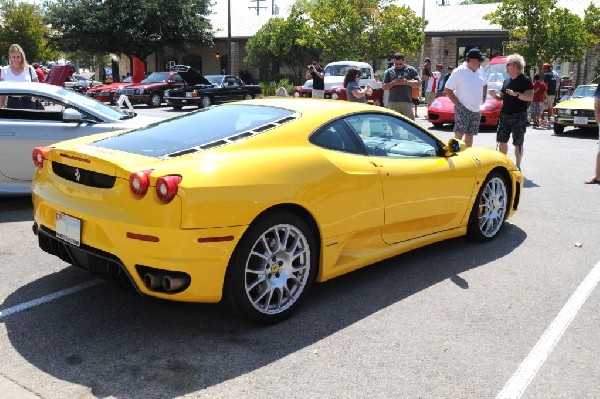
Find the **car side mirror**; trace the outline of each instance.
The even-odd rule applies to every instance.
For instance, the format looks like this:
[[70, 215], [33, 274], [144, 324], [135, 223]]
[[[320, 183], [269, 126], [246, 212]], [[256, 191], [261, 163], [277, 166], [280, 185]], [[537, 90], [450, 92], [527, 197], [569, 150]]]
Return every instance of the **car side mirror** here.
[[450, 138], [448, 141], [447, 145], [443, 147], [445, 154], [445, 156], [448, 157], [452, 156], [454, 154], [464, 150], [466, 147], [465, 143], [461, 140], [454, 138]]
[[83, 118], [82, 114], [78, 111], [74, 109], [70, 108], [68, 108], [63, 111], [63, 117], [62, 121], [66, 123], [70, 123], [75, 122], [77, 123], [82, 122]]

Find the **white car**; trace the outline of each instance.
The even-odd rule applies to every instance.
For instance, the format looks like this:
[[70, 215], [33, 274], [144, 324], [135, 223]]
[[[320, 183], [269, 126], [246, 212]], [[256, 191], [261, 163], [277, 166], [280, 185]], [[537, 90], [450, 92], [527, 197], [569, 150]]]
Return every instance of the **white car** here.
[[37, 83], [26, 83], [0, 82], [0, 96], [10, 96], [31, 97], [38, 100], [41, 109], [18, 109], [0, 108], [0, 196], [25, 195], [30, 194], [34, 168], [32, 161], [32, 150], [38, 146], [47, 146], [60, 141], [92, 134], [141, 127], [165, 118], [139, 116], [130, 111], [121, 111], [110, 107], [94, 99], [59, 86]]

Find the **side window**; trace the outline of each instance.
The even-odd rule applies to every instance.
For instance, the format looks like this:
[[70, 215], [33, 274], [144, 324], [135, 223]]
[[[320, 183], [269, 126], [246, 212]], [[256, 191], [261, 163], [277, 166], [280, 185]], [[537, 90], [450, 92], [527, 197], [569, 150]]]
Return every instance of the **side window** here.
[[172, 80], [177, 83], [183, 82], [183, 78], [178, 74], [176, 74], [172, 76]]
[[234, 77], [234, 79], [235, 85], [240, 86], [244, 85], [243, 84], [242, 80], [236, 77]]
[[366, 154], [355, 134], [343, 120], [338, 120], [321, 128], [310, 136], [310, 142], [318, 146], [328, 149], [357, 154]]
[[355, 131], [367, 149], [369, 155], [391, 157], [434, 157], [438, 155], [439, 144], [436, 139], [412, 124], [390, 115], [378, 114], [360, 114], [348, 117], [347, 122]]

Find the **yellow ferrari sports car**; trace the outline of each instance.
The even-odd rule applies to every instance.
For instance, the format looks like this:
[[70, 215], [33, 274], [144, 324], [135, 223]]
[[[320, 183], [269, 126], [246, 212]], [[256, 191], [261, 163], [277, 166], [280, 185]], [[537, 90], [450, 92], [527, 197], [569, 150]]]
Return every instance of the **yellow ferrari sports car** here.
[[176, 301], [201, 302], [225, 301], [232, 309], [256, 323], [271, 324], [283, 320], [299, 307], [315, 281], [321, 282], [421, 246], [465, 234], [478, 241], [492, 241], [501, 231], [504, 221], [517, 210], [524, 177], [509, 158], [491, 148], [467, 148], [455, 138], [445, 143], [428, 131], [392, 111], [371, 105], [329, 100], [268, 98], [215, 106], [131, 131], [98, 134], [34, 149], [32, 155], [36, 170], [32, 187], [36, 235], [43, 250], [90, 272], [134, 287], [140, 294]]

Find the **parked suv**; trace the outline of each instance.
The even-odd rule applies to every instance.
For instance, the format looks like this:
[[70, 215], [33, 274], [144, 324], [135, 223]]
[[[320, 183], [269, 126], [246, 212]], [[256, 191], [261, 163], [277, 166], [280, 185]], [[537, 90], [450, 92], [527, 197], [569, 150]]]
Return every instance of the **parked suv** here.
[[[325, 98], [345, 100], [346, 96], [345, 88], [343, 87], [343, 83], [346, 72], [351, 68], [358, 68], [361, 72], [360, 86], [365, 87], [368, 83], [373, 87], [374, 91], [372, 97], [378, 99], [382, 98], [382, 87], [381, 82], [376, 82], [373, 69], [370, 64], [364, 62], [350, 61], [336, 61], [326, 65], [324, 72]], [[311, 97], [312, 93], [312, 80], [308, 80], [303, 86], [298, 86], [293, 89], [292, 94], [295, 97]]]
[[135, 83], [128, 86], [117, 89], [114, 98], [117, 99], [122, 95], [126, 96], [132, 104], [140, 103], [144, 103], [151, 107], [157, 107], [162, 104], [165, 90], [181, 87], [186, 85], [182, 77], [176, 71], [169, 71], [165, 72], [155, 72], [151, 74], [139, 83]]

